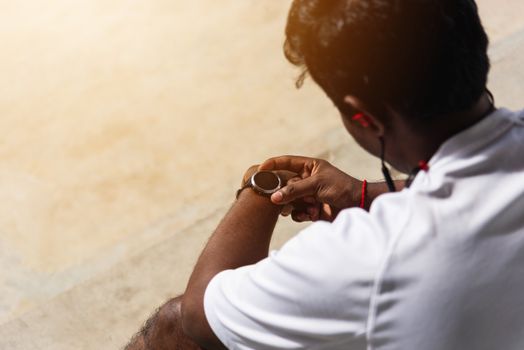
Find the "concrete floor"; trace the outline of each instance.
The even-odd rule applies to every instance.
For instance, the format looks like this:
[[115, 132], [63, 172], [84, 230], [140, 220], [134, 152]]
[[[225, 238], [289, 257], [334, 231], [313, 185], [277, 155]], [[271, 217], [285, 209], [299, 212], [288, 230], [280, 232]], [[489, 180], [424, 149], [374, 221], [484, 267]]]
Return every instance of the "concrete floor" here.
[[[376, 161], [364, 155], [339, 127], [336, 111], [312, 83], [297, 92], [292, 85], [297, 72], [285, 62], [281, 54], [282, 32], [289, 1], [236, 0], [187, 2], [177, 1], [83, 0], [72, 3], [62, 0], [50, 5], [27, 1], [3, 3], [0, 37], [4, 54], [0, 59], [2, 71], [0, 165], [0, 349], [112, 349], [120, 347], [153, 308], [166, 298], [181, 292], [198, 252], [229, 203], [244, 168], [271, 155], [290, 153], [323, 156], [359, 177], [380, 178]], [[524, 68], [524, 2], [481, 0], [479, 6], [492, 42], [491, 55], [494, 65], [489, 81], [499, 105], [521, 108]], [[301, 227], [282, 220], [274, 243], [276, 247]]]
[[178, 231], [215, 211], [222, 203], [217, 202], [219, 193], [236, 187], [242, 173], [248, 165], [278, 153], [307, 153], [316, 148], [307, 142], [336, 124], [337, 118], [328, 101], [321, 99], [312, 83], [299, 93], [292, 87], [296, 73], [282, 57], [281, 48], [287, 2], [230, 1], [129, 1], [82, 0], [73, 2], [61, 0], [52, 4], [33, 1], [10, 2], [2, 6], [0, 38], [2, 45], [0, 94], [2, 113], [0, 122], [0, 233], [0, 323], [104, 270], [129, 254], [161, 239], [153, 228], [169, 224]]

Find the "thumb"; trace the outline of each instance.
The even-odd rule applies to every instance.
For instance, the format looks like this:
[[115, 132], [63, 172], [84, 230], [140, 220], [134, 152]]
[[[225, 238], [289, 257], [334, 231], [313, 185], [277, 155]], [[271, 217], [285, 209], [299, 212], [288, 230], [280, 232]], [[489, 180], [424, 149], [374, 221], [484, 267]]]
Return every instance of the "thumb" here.
[[271, 197], [272, 202], [276, 204], [287, 204], [297, 199], [302, 198], [308, 196], [315, 196], [316, 194], [317, 186], [315, 177], [309, 177], [304, 179], [292, 182], [273, 194]]

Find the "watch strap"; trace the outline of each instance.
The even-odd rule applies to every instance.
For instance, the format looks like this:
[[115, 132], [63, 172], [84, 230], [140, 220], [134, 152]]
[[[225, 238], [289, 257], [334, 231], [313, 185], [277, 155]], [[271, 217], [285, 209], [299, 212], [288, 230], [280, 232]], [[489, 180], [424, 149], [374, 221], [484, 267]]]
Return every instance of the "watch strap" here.
[[252, 186], [250, 182], [251, 181], [247, 181], [241, 188], [237, 190], [236, 195], [236, 197], [237, 201], [239, 197], [242, 192], [247, 188], [252, 188]]

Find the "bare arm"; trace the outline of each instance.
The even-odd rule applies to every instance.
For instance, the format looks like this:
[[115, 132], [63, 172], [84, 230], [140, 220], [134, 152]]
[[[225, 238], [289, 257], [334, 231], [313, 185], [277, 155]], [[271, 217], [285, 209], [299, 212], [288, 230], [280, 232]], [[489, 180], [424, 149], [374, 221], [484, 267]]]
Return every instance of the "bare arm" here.
[[205, 291], [212, 278], [220, 272], [226, 270], [253, 264], [267, 257], [271, 238], [274, 228], [281, 210], [280, 206], [273, 204], [270, 199], [259, 195], [249, 189], [242, 192], [238, 200], [233, 205], [213, 234], [201, 255], [190, 278], [182, 304], [182, 320], [184, 331], [201, 346], [209, 350], [225, 348], [212, 331], [208, 323], [204, 312], [203, 301]]
[[[275, 204], [269, 199], [256, 194], [251, 190], [245, 190], [231, 208], [213, 234], [199, 259], [191, 277], [184, 296], [172, 300], [164, 305], [149, 319], [144, 328], [131, 342], [126, 349], [135, 350], [151, 348], [166, 349], [199, 349], [199, 346], [208, 350], [225, 348], [219, 339], [215, 336], [208, 323], [203, 309], [203, 299], [206, 288], [213, 277], [221, 271], [253, 264], [267, 257], [271, 237], [278, 217], [283, 205], [304, 196], [313, 196], [318, 199], [344, 208], [358, 205], [362, 183], [337, 169], [326, 162], [309, 158], [294, 157], [292, 164], [288, 163], [289, 159], [280, 158], [276, 163], [265, 163], [266, 168], [299, 171], [301, 162], [308, 162], [303, 173], [297, 178], [295, 173], [287, 173], [284, 179], [295, 179], [282, 191], [283, 199]], [[381, 194], [388, 191], [386, 183], [370, 183], [366, 195], [365, 205], [368, 209], [373, 200]], [[258, 168], [254, 165], [246, 173], [244, 180]], [[397, 182], [397, 188], [403, 188], [403, 182]]]

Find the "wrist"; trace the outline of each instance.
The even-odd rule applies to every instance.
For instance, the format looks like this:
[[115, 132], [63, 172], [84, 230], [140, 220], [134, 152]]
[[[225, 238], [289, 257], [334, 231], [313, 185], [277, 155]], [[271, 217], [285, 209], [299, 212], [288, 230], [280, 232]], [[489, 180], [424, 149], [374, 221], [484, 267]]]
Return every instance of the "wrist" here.
[[[374, 182], [372, 183], [368, 183], [367, 185], [364, 204], [364, 208], [365, 210], [369, 210], [371, 206], [371, 205], [376, 198], [382, 194], [386, 193], [390, 193], [387, 185], [386, 182]], [[396, 182], [396, 186], [400, 186], [400, 185]]]
[[[363, 185], [364, 181], [361, 181], [354, 178], [350, 178], [346, 183], [345, 189], [343, 192], [344, 201], [339, 208], [343, 209], [355, 207], [361, 207]], [[369, 184], [368, 182], [366, 186]]]
[[281, 205], [274, 204], [271, 200], [269, 196], [262, 195], [257, 193], [251, 188], [246, 188], [238, 194], [237, 201], [239, 205], [255, 205], [262, 210], [275, 211], [278, 215], [282, 209]]

